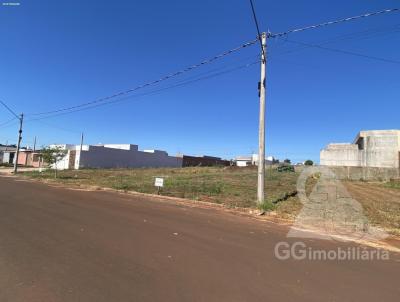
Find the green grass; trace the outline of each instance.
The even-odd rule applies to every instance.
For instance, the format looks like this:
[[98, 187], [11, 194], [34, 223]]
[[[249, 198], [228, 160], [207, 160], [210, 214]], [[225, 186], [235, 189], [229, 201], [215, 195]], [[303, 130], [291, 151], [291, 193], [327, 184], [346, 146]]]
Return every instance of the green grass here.
[[[24, 175], [32, 178], [49, 180], [73, 186], [94, 186], [110, 188], [126, 191], [133, 191], [156, 194], [158, 189], [154, 185], [154, 177], [164, 177], [164, 187], [160, 190], [160, 195], [172, 196], [217, 203], [221, 203], [233, 207], [255, 207], [257, 176], [257, 171], [255, 167], [240, 168], [236, 167], [189, 167], [187, 168], [164, 168], [156, 169], [152, 168], [142, 169], [92, 169], [59, 171], [59, 178], [54, 181], [54, 175], [52, 171], [36, 172], [25, 172]], [[295, 193], [298, 174], [291, 172], [279, 172], [273, 169], [267, 169], [265, 183], [266, 203], [275, 205], [270, 209], [278, 207], [276, 206]]]
[[260, 210], [267, 211], [271, 211], [276, 209], [276, 205], [273, 203], [268, 201], [264, 201], [264, 202], [258, 205], [258, 207]]
[[399, 189], [400, 189], [400, 181], [398, 180], [391, 180], [391, 181], [384, 183], [384, 186], [388, 188]]

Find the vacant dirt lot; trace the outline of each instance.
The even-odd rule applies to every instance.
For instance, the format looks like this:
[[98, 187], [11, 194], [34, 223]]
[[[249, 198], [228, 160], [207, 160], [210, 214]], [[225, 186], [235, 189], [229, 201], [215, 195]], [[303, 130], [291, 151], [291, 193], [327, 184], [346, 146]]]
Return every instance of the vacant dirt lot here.
[[345, 186], [354, 199], [360, 202], [371, 224], [378, 225], [387, 229], [390, 233], [400, 235], [400, 189], [396, 182], [382, 183], [351, 182], [350, 182], [344, 182]]
[[[164, 187], [160, 190], [160, 195], [177, 197], [223, 204], [234, 207], [254, 207], [256, 198], [257, 171], [255, 167], [242, 168], [234, 167], [193, 167], [189, 168], [135, 169], [111, 169], [103, 170], [89, 169], [60, 171], [58, 180], [54, 180], [54, 175], [52, 171], [23, 173], [23, 175], [38, 179], [55, 181], [74, 186], [96, 186], [128, 191], [135, 191], [145, 193], [157, 194], [157, 189], [154, 185], [155, 177], [164, 177]], [[296, 183], [298, 174], [294, 172], [279, 172], [275, 169], [267, 169], [266, 176], [266, 194], [269, 205], [296, 193]]]

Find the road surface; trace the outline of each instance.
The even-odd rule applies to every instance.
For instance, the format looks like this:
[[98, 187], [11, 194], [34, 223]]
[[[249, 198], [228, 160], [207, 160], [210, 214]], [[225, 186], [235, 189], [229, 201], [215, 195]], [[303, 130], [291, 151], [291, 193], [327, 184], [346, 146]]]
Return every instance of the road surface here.
[[[132, 301], [340, 301], [399, 301], [400, 293], [399, 281], [400, 257], [390, 253], [390, 260], [361, 261], [311, 260], [279, 260], [274, 256], [275, 243], [286, 241], [287, 228], [266, 222], [258, 221], [212, 209], [195, 208], [139, 197], [102, 191], [88, 192], [52, 187], [44, 184], [21, 181], [14, 178], [0, 177], [0, 301], [7, 302], [64, 301], [105, 302]], [[334, 250], [339, 244], [346, 247], [351, 245], [327, 241], [308, 240], [306, 245], [315, 249]]]

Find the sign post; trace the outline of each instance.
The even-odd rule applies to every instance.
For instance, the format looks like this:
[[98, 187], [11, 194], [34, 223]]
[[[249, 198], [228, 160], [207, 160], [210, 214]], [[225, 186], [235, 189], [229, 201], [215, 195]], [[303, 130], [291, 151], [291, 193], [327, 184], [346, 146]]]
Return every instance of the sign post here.
[[160, 192], [161, 187], [163, 187], [164, 183], [164, 178], [156, 177], [155, 180], [155, 185], [157, 188], [157, 193], [159, 196]]

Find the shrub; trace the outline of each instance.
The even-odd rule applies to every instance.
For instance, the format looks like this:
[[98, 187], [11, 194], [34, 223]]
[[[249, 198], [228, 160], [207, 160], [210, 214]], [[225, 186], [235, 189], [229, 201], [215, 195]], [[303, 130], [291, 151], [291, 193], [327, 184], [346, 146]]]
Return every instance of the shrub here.
[[292, 165], [282, 164], [283, 165], [279, 165], [277, 168], [277, 171], [280, 172], [295, 172], [295, 170], [293, 166]]
[[266, 211], [266, 212], [271, 211], [275, 209], [275, 205], [271, 202], [267, 201], [262, 202], [264, 203], [258, 204], [258, 206], [259, 210]]
[[312, 160], [306, 160], [304, 164], [307, 166], [311, 166], [315, 164], [314, 163]]

